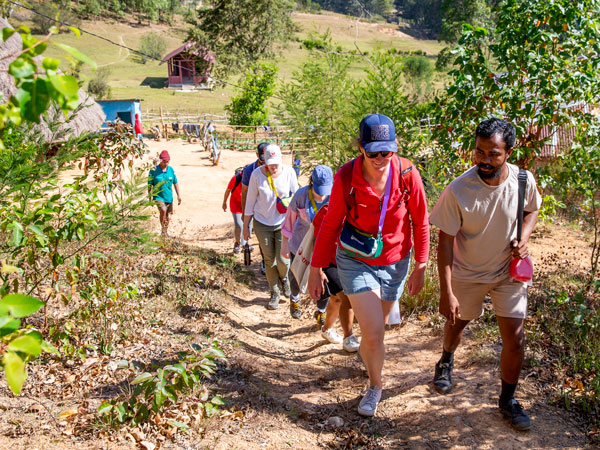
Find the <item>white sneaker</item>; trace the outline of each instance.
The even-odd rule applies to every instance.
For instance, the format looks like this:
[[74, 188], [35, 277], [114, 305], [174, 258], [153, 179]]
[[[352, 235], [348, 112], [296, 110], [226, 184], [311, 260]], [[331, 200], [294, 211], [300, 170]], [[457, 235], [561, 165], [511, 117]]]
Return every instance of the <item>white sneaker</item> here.
[[358, 413], [361, 415], [370, 417], [375, 415], [379, 403], [381, 398], [382, 393], [382, 389], [380, 389], [375, 386], [371, 386], [361, 400], [358, 406]]
[[347, 352], [352, 353], [357, 352], [360, 347], [360, 343], [354, 334], [353, 334], [343, 339], [343, 349]]
[[338, 332], [333, 328], [329, 328], [328, 330], [323, 330], [322, 328], [321, 335], [322, 337], [331, 343], [336, 344], [342, 343], [342, 336], [340, 336]]

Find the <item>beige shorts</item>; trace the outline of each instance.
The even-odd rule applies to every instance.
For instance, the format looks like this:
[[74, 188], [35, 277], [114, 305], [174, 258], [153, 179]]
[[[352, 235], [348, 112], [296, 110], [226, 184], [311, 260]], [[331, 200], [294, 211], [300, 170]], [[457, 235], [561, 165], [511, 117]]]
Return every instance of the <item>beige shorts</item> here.
[[453, 292], [459, 303], [459, 313], [460, 319], [467, 320], [471, 320], [476, 319], [482, 315], [483, 311], [483, 301], [488, 292], [491, 298], [495, 314], [500, 317], [525, 319], [527, 315], [527, 284], [520, 282], [514, 282], [509, 276], [507, 278], [495, 283], [476, 283], [469, 281], [465, 281], [452, 279], [451, 282]]
[[155, 200], [156, 203], [159, 210], [160, 211], [169, 214], [173, 213], [173, 203], [166, 203], [162, 201], [158, 200]]

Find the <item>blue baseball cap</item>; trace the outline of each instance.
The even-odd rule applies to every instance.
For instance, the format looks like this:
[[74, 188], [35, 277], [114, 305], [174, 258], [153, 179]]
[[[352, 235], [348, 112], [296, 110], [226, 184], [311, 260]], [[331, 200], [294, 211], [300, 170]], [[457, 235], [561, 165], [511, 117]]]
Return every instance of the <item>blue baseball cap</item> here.
[[390, 118], [381, 114], [371, 114], [362, 119], [359, 126], [359, 138], [362, 146], [366, 152], [372, 152], [385, 151], [398, 152], [396, 141], [395, 128], [394, 124]]
[[319, 195], [324, 196], [330, 195], [332, 190], [333, 182], [333, 175], [332, 171], [328, 166], [324, 165], [317, 165], [313, 170], [311, 177], [314, 192]]

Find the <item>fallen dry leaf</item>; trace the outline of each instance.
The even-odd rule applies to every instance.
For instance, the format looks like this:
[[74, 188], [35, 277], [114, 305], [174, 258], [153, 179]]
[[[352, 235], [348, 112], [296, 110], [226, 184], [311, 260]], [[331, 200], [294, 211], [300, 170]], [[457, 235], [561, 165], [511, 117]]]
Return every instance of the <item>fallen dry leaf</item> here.
[[156, 447], [156, 445], [148, 441], [141, 441], [140, 444], [141, 448], [142, 448], [146, 450], [154, 450]]

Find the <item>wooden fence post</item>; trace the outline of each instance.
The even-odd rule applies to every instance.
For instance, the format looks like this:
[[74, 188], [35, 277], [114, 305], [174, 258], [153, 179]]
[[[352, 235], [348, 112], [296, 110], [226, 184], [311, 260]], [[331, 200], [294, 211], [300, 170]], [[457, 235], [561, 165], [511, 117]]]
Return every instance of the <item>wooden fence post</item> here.
[[161, 105], [160, 110], [161, 124], [162, 124], [164, 136], [166, 141], [168, 141], [168, 133], [164, 120], [163, 113], [163, 109]]

